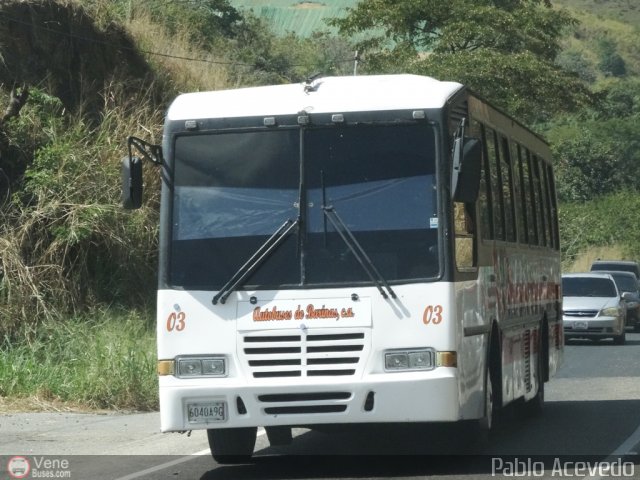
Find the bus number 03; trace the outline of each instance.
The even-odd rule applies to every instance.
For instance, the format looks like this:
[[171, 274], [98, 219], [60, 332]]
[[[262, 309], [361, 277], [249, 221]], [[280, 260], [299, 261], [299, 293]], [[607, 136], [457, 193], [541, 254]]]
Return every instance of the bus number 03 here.
[[430, 305], [425, 308], [423, 315], [423, 322], [425, 325], [432, 324], [436, 325], [441, 323], [443, 319], [442, 314], [444, 308], [440, 305]]
[[167, 331], [172, 332], [173, 330], [180, 331], [184, 330], [185, 326], [185, 322], [186, 316], [184, 312], [172, 312], [167, 319], [167, 325], [166, 323]]

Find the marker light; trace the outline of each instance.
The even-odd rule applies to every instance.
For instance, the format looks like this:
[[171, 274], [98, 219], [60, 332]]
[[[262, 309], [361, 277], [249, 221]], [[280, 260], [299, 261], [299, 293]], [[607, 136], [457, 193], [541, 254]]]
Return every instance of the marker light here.
[[457, 352], [453, 351], [440, 351], [436, 353], [436, 366], [441, 367], [457, 367]]
[[163, 376], [170, 375], [174, 375], [175, 367], [175, 360], [158, 360], [157, 365], [157, 371], [158, 375]]

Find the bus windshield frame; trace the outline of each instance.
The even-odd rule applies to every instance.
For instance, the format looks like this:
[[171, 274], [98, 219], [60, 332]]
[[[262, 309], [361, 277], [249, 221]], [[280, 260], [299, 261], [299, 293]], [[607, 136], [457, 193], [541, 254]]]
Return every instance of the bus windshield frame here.
[[221, 288], [285, 221], [298, 222], [298, 226], [252, 272], [240, 288], [257, 289], [308, 288], [374, 284], [324, 213], [327, 206], [335, 210], [384, 278], [391, 283], [435, 280], [442, 270], [437, 180], [438, 157], [436, 125], [414, 122], [389, 123], [280, 127], [276, 129], [241, 129], [177, 135], [174, 140], [172, 204], [168, 262], [169, 286], [187, 289], [214, 290]]

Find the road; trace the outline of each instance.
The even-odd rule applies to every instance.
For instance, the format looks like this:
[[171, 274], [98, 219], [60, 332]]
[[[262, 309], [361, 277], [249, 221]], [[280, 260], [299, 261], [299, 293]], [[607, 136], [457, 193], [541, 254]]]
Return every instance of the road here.
[[593, 463], [614, 461], [613, 453], [625, 455], [619, 462], [634, 466], [634, 478], [640, 478], [640, 467], [637, 453], [640, 449], [640, 334], [629, 333], [626, 346], [614, 346], [608, 340], [597, 343], [577, 341], [566, 347], [564, 364], [557, 376], [547, 385], [545, 410], [541, 416], [523, 420], [512, 408], [505, 411], [496, 433], [488, 444], [479, 446], [470, 442], [465, 430], [455, 426], [370, 427], [358, 430], [330, 434], [298, 429], [293, 445], [286, 447], [269, 447], [264, 431], [259, 432], [254, 463], [249, 465], [219, 466], [209, 457], [206, 437], [201, 430], [188, 435], [158, 433], [158, 415], [154, 413], [126, 415], [118, 414], [21, 413], [0, 416], [0, 471], [4, 471], [10, 456], [20, 455], [28, 459], [33, 469], [44, 470], [43, 460], [50, 460], [48, 471], [61, 477], [119, 480], [179, 479], [228, 480], [261, 478], [278, 479], [377, 479], [381, 478], [469, 480], [495, 478], [491, 469], [501, 468], [499, 456], [505, 461], [529, 461], [530, 471], [536, 471], [536, 461], [546, 461], [546, 476], [556, 458], [574, 461], [578, 455]]

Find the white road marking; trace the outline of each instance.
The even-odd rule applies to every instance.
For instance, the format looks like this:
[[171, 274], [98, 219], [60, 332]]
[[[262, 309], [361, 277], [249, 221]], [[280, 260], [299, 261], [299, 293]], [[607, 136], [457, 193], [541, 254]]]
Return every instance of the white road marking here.
[[158, 471], [163, 470], [172, 466], [186, 462], [195, 459], [196, 457], [205, 455], [210, 453], [209, 448], [201, 451], [194, 453], [188, 456], [181, 457], [175, 460], [154, 466], [138, 472], [133, 473], [117, 479], [115, 480], [132, 480], [143, 476], [149, 474], [154, 473]]
[[[153, 473], [163, 470], [170, 467], [196, 459], [197, 457], [210, 454], [209, 448], [186, 456], [181, 457], [177, 459], [142, 470], [116, 479], [114, 480], [132, 480]], [[261, 436], [266, 434], [266, 430], [260, 426], [257, 433], [257, 436]]]

